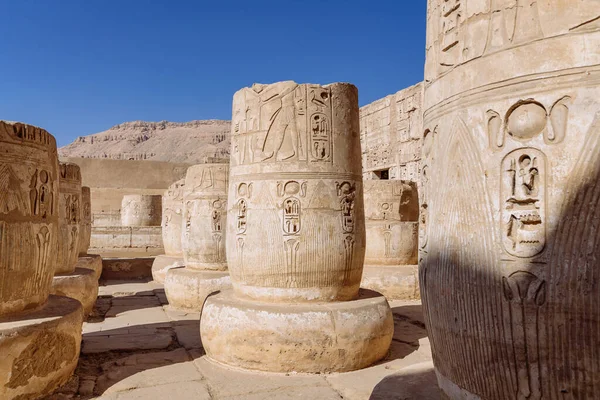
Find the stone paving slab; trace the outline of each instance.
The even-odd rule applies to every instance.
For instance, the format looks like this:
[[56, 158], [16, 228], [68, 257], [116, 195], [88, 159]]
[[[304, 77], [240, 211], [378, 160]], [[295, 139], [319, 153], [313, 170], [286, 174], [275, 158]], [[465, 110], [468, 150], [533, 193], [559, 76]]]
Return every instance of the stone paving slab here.
[[80, 361], [74, 377], [62, 388], [44, 400], [86, 400], [91, 399], [114, 400], [151, 400], [155, 399], [200, 400], [261, 400], [265, 399], [366, 400], [400, 399], [423, 400], [439, 399], [439, 395], [431, 361], [431, 350], [424, 326], [420, 302], [390, 301], [393, 310], [395, 329], [394, 339], [387, 357], [375, 366], [354, 372], [324, 375], [290, 374], [273, 374], [232, 369], [206, 358], [200, 339], [199, 324], [200, 314], [179, 311], [169, 307], [162, 287], [152, 282], [136, 281], [103, 281], [92, 319], [85, 323]]

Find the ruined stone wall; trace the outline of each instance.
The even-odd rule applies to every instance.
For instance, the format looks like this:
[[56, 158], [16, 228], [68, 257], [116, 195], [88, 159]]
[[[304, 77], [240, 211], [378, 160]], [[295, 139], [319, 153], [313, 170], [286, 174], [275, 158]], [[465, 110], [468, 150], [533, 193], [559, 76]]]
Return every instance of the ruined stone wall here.
[[382, 171], [389, 170], [389, 179], [417, 181], [419, 176], [421, 153], [423, 84], [419, 83], [360, 108], [360, 125], [363, 171], [364, 180], [380, 179]]

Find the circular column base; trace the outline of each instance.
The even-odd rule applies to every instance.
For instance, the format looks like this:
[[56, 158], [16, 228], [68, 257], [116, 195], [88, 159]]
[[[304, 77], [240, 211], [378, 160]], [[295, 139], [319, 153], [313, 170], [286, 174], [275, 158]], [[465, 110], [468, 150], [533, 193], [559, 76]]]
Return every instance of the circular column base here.
[[164, 284], [166, 277], [168, 271], [173, 268], [185, 266], [183, 258], [184, 257], [178, 256], [158, 255], [154, 260], [152, 266], [152, 274], [153, 280], [159, 283]]
[[420, 292], [418, 278], [418, 265], [381, 266], [365, 265], [361, 283], [361, 287], [370, 289], [381, 293], [389, 300], [415, 300], [420, 299]]
[[326, 373], [351, 371], [367, 367], [385, 357], [391, 344], [394, 328], [392, 313], [386, 298], [379, 293], [369, 290], [360, 290], [359, 299], [350, 301], [325, 303], [264, 303], [236, 297], [232, 290], [208, 297], [204, 307], [200, 325], [200, 329], [203, 346], [209, 358], [230, 366], [247, 369], [274, 372]]
[[89, 315], [92, 311], [98, 295], [98, 281], [95, 277], [95, 271], [83, 268], [76, 268], [73, 273], [54, 275], [51, 294], [69, 297], [80, 301], [83, 306], [85, 316]]
[[95, 279], [98, 280], [101, 276], [103, 267], [101, 255], [92, 255], [88, 254], [83, 256], [79, 256], [78, 263], [76, 264], [76, 268], [83, 268], [93, 270]]
[[231, 289], [231, 280], [228, 272], [214, 271], [202, 271], [184, 267], [170, 269], [167, 273], [164, 284], [165, 292], [170, 306], [179, 309], [197, 312], [201, 312], [206, 298], [212, 293], [224, 290]]
[[0, 399], [28, 399], [41, 398], [49, 394], [68, 380], [75, 369], [78, 361], [82, 336], [83, 310], [79, 302], [70, 298], [50, 295], [46, 304], [41, 308], [33, 312], [19, 314], [6, 318], [0, 318], [0, 389]]

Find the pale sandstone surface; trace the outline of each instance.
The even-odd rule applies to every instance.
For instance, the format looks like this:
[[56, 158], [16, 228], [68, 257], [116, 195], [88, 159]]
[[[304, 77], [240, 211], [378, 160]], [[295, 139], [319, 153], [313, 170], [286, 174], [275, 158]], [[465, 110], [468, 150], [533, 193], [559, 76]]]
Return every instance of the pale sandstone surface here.
[[143, 227], [160, 226], [162, 219], [162, 195], [138, 195], [132, 194], [123, 196], [121, 207], [121, 225], [127, 227]]
[[59, 205], [58, 209], [59, 221], [59, 237], [57, 251], [57, 258], [55, 274], [73, 272], [79, 253], [79, 244], [82, 201], [81, 171], [78, 165], [71, 163], [60, 162], [59, 167]]
[[79, 157], [99, 159], [130, 160], [146, 160], [189, 163], [193, 164], [205, 162], [207, 158], [228, 158], [230, 149], [230, 121], [218, 120], [199, 120], [181, 123], [165, 121], [157, 122], [134, 121], [122, 123], [113, 127], [106, 131], [86, 136], [79, 137], [72, 143], [59, 149], [59, 156], [64, 157]]
[[92, 222], [91, 205], [91, 192], [90, 188], [86, 186], [82, 186], [81, 205], [81, 209], [80, 230], [78, 250], [79, 256], [85, 256], [90, 246]]
[[199, 164], [189, 168], [186, 174], [183, 201], [183, 222], [182, 245], [184, 261], [187, 268], [202, 270], [212, 270], [223, 271], [227, 270], [225, 238], [226, 234], [227, 204], [227, 196], [229, 177], [229, 164]]
[[38, 310], [13, 316], [0, 318], [0, 384], [0, 398], [8, 400], [15, 399], [36, 399], [48, 394], [68, 380], [77, 365], [80, 348], [83, 318], [82, 305], [76, 300], [65, 297], [51, 295], [45, 305]]
[[227, 224], [227, 258], [235, 292], [252, 298], [270, 301], [325, 301], [354, 299], [358, 294], [364, 257], [365, 235], [357, 91], [351, 84], [334, 84], [323, 86], [286, 81], [268, 85], [258, 84], [238, 91], [233, 98], [232, 151]]
[[56, 264], [59, 229], [58, 217], [59, 213], [59, 202], [58, 163], [55, 138], [44, 130], [30, 125], [0, 121], [0, 144], [3, 150], [0, 154], [0, 272], [3, 278], [0, 282], [0, 316], [16, 313], [42, 305], [46, 300], [49, 293]]
[[597, 398], [600, 385], [600, 358], [596, 356], [600, 339], [600, 302], [596, 264], [600, 255], [598, 221], [599, 200], [600, 98], [600, 2], [590, 0], [527, 1], [500, 0], [490, 3], [476, 0], [428, 1], [427, 48], [421, 204], [420, 265], [421, 293], [439, 382], [449, 399], [522, 399]]
[[76, 265], [76, 269], [78, 268], [89, 269], [94, 272], [94, 278], [96, 281], [99, 280], [102, 273], [103, 267], [103, 261], [101, 256], [93, 254], [87, 254], [87, 255], [79, 257]]
[[231, 289], [231, 280], [228, 271], [203, 271], [185, 267], [169, 269], [165, 276], [164, 285], [166, 295], [171, 306], [180, 309], [200, 312], [206, 299], [210, 294], [224, 290]]
[[166, 277], [168, 271], [173, 268], [181, 267], [185, 266], [184, 260], [182, 256], [179, 257], [175, 256], [162, 255], [158, 255], [153, 261], [151, 271], [153, 279], [158, 283], [164, 284]]
[[103, 256], [110, 257], [116, 254], [127, 253], [153, 255], [159, 255], [164, 253], [162, 238], [162, 228], [158, 226], [128, 227], [122, 226], [102, 226], [98, 227], [92, 226], [92, 246], [89, 251]]
[[342, 302], [310, 303], [273, 303], [245, 300], [234, 296], [232, 290], [208, 298], [202, 311], [201, 339], [209, 357], [225, 364], [248, 369], [276, 372], [322, 372], [347, 371], [366, 367], [386, 356], [393, 331], [392, 313], [384, 296], [371, 291], [363, 291], [357, 300]]
[[82, 268], [75, 268], [74, 272], [56, 274], [53, 279], [51, 294], [59, 296], [66, 296], [77, 300], [82, 304], [85, 317], [90, 314], [96, 301], [98, 293], [98, 280], [96, 277], [96, 272], [90, 269]]
[[381, 292], [389, 299], [413, 299], [419, 297], [417, 265], [418, 245], [418, 227], [419, 205], [417, 189], [417, 184], [411, 181], [367, 180], [364, 184], [364, 191], [366, 230], [365, 266], [363, 272], [361, 286], [367, 288]]
[[[96, 320], [84, 323], [83, 348], [91, 348], [88, 343], [94, 343], [94, 351], [82, 355], [73, 380], [47, 399], [56, 400], [74, 397], [80, 399], [150, 399], [173, 398], [185, 400], [209, 399], [216, 400], [282, 399], [303, 398], [309, 399], [366, 400], [371, 398], [425, 400], [436, 399], [437, 386], [432, 368], [426, 364], [431, 358], [419, 302], [391, 301], [395, 330], [392, 345], [386, 357], [375, 366], [354, 372], [314, 375], [297, 373], [279, 374], [246, 371], [227, 367], [212, 361], [206, 357], [200, 343], [199, 330], [199, 314], [173, 310], [166, 303], [161, 286], [153, 282], [135, 281], [104, 281], [95, 310]], [[127, 349], [121, 349], [121, 342], [127, 343]], [[169, 339], [154, 340], [156, 336]]]
[[407, 180], [415, 182], [419, 180], [422, 140], [423, 82], [410, 87], [360, 108], [360, 129], [362, 153], [363, 176], [365, 180], [380, 179], [383, 172], [388, 174], [389, 179], [396, 180]]

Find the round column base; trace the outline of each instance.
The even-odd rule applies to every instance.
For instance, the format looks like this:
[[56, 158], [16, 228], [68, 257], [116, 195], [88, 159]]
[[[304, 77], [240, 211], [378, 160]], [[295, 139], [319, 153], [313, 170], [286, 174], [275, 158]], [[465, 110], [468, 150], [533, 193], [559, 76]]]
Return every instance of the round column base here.
[[200, 325], [202, 343], [208, 357], [216, 361], [233, 367], [272, 372], [288, 372], [321, 373], [351, 371], [367, 367], [385, 357], [391, 344], [394, 328], [392, 313], [386, 298], [377, 292], [361, 289], [359, 298], [351, 301], [323, 303], [268, 303], [239, 298], [231, 290], [212, 296], [206, 300]]
[[96, 280], [99, 280], [101, 276], [103, 267], [102, 261], [102, 257], [99, 255], [92, 255], [88, 254], [83, 256], [79, 256], [78, 263], [76, 264], [76, 268], [82, 268], [89, 269], [94, 271], [94, 276]]
[[79, 302], [70, 298], [50, 295], [46, 304], [36, 311], [19, 314], [6, 318], [0, 318], [0, 389], [0, 398], [8, 400], [17, 399], [41, 398], [49, 394], [68, 380], [75, 369], [78, 361], [82, 336], [83, 310]]
[[76, 268], [73, 273], [61, 274], [54, 276], [51, 290], [51, 294], [69, 297], [80, 301], [83, 306], [84, 315], [89, 315], [92, 311], [98, 295], [98, 281], [95, 277], [95, 271], [83, 268]]
[[167, 273], [164, 284], [165, 292], [170, 306], [179, 309], [197, 312], [201, 312], [206, 298], [212, 293], [224, 290], [231, 289], [231, 280], [228, 272], [195, 270], [190, 268], [179, 268], [171, 268]]
[[418, 265], [381, 266], [365, 265], [361, 283], [361, 287], [377, 291], [381, 293], [389, 300], [415, 300], [420, 299], [420, 292], [418, 278]]
[[153, 280], [159, 283], [164, 284], [166, 277], [168, 271], [173, 268], [185, 266], [184, 261], [182, 256], [178, 256], [158, 255], [154, 260], [152, 266], [152, 274]]

